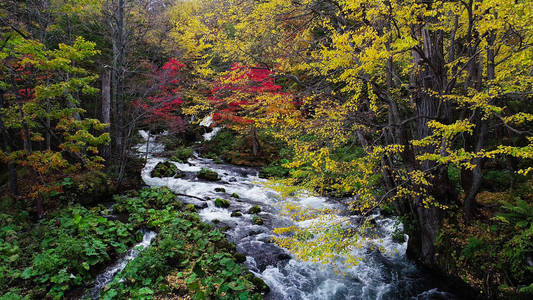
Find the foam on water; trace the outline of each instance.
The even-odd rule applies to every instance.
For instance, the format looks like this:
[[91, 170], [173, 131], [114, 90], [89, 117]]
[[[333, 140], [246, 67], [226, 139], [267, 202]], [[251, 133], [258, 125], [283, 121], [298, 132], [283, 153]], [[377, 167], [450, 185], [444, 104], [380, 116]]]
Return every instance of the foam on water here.
[[[357, 266], [349, 267], [343, 264], [344, 258], [340, 257], [336, 266], [322, 265], [298, 260], [271, 242], [273, 228], [294, 225], [304, 227], [320, 225], [325, 227], [342, 222], [343, 226], [351, 226], [357, 216], [341, 216], [334, 213], [318, 219], [310, 219], [296, 223], [281, 214], [280, 204], [290, 202], [315, 209], [331, 208], [335, 209], [338, 205], [323, 197], [303, 195], [283, 200], [278, 193], [263, 186], [264, 180], [259, 178], [257, 170], [223, 164], [215, 164], [212, 160], [196, 157], [190, 159], [184, 163], [173, 162], [178, 168], [186, 173], [185, 178], [153, 178], [149, 175], [157, 163], [166, 161], [166, 159], [150, 155], [142, 172], [142, 179], [150, 186], [166, 186], [175, 192], [201, 198], [206, 201], [184, 197], [180, 197], [181, 202], [190, 203], [204, 202], [198, 213], [206, 221], [218, 220], [218, 226], [230, 226], [226, 233], [230, 240], [236, 243], [238, 251], [247, 256], [246, 264], [251, 271], [266, 282], [271, 289], [266, 299], [431, 299], [432, 295], [443, 293], [426, 283], [424, 275], [406, 257], [407, 242], [399, 243], [393, 240], [392, 233], [403, 225], [394, 219], [380, 217], [379, 213], [373, 214], [377, 238], [369, 238], [361, 249], [355, 247], [350, 256], [363, 258]], [[217, 172], [222, 179], [217, 182], [207, 182], [196, 179], [195, 174], [203, 168]], [[261, 209], [259, 215], [264, 221], [264, 225], [253, 224], [251, 215], [247, 213], [248, 209], [257, 204]], [[219, 208], [214, 205], [215, 198], [222, 198], [230, 200], [230, 208]], [[150, 138], [149, 149], [161, 150], [162, 146]], [[206, 140], [212, 138], [219, 129], [215, 128], [211, 133], [205, 135]], [[243, 215], [239, 217], [231, 217], [232, 211], [240, 211]], [[212, 120], [205, 119], [201, 122], [211, 127]], [[225, 188], [225, 193], [215, 192], [215, 188]], [[145, 143], [137, 147], [142, 151], [147, 148]], [[240, 198], [234, 199], [230, 195], [236, 192]], [[140, 136], [149, 137], [146, 132]]]

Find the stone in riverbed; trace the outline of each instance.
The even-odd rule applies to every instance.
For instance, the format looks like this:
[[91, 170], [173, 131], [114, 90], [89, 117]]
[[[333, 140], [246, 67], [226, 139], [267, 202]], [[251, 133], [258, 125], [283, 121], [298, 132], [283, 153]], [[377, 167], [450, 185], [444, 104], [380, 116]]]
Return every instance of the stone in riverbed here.
[[239, 211], [235, 211], [231, 213], [231, 217], [241, 217], [242, 215], [243, 214]]
[[263, 219], [260, 216], [254, 215], [252, 219], [252, 222], [257, 225], [263, 225], [264, 223]]
[[214, 171], [203, 168], [197, 173], [197, 178], [209, 181], [219, 181], [220, 179], [218, 173], [214, 172]]
[[215, 201], [215, 206], [221, 208], [228, 208], [230, 205], [230, 201], [225, 199], [217, 198]]
[[237, 199], [239, 199], [240, 198], [238, 194], [236, 193], [234, 193], [230, 196]]
[[261, 208], [258, 206], [256, 205], [254, 206], [248, 210], [248, 213], [251, 214], [256, 214], [260, 212], [261, 212]]
[[157, 178], [170, 177], [180, 178], [184, 176], [185, 175], [183, 171], [179, 170], [174, 164], [170, 162], [166, 162], [162, 163], [160, 161], [152, 171], [151, 173], [151, 177]]
[[217, 187], [216, 189], [215, 187], [215, 192], [219, 192], [224, 193], [226, 192], [225, 188]]

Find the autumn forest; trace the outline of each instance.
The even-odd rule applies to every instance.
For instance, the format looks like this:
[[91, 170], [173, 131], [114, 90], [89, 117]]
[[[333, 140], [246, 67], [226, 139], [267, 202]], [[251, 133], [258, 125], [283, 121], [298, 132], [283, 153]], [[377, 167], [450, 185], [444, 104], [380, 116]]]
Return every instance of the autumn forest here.
[[532, 299], [533, 290], [533, 0], [1, 0], [0, 9], [0, 299]]

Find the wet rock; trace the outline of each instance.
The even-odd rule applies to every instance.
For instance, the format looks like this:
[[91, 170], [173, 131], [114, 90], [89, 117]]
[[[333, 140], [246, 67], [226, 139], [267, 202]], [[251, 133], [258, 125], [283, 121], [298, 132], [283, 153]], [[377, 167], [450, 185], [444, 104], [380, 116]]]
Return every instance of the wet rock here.
[[203, 209], [208, 207], [208, 204], [205, 202], [199, 200], [193, 199], [189, 199], [183, 199], [183, 202], [185, 202], [185, 204], [192, 204], [197, 209]]
[[166, 162], [162, 163], [158, 163], [151, 173], [151, 177], [157, 178], [170, 177], [174, 177], [179, 178], [184, 176], [185, 175], [183, 171], [179, 170], [173, 163], [169, 162]]
[[252, 222], [257, 225], [263, 225], [264, 223], [263, 219], [259, 216], [255, 215], [252, 219]]
[[217, 187], [216, 189], [215, 187], [215, 192], [225, 193], [226, 192], [225, 188]]
[[237, 193], [233, 193], [231, 196], [231, 197], [239, 199], [237, 198], [240, 198], [238, 194]]
[[248, 213], [251, 214], [256, 214], [261, 212], [261, 208], [258, 206], [256, 205], [254, 206], [248, 210]]
[[278, 260], [287, 260], [291, 259], [291, 256], [285, 253], [281, 253], [283, 254], [279, 254], [277, 257]]
[[225, 199], [217, 198], [215, 201], [215, 206], [221, 208], [228, 208], [230, 205], [230, 201]]
[[235, 177], [231, 177], [231, 179], [230, 177], [228, 181], [231, 182], [237, 182], [237, 179]]
[[209, 181], [219, 181], [220, 179], [218, 173], [214, 172], [214, 171], [203, 168], [197, 174], [197, 178]]
[[239, 211], [235, 211], [231, 213], [231, 217], [241, 217], [242, 215], [243, 214]]

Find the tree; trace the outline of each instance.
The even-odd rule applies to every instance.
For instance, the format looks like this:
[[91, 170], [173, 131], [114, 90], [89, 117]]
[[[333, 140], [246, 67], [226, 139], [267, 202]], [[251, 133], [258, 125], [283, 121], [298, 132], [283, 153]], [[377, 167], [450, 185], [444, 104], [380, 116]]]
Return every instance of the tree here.
[[[434, 264], [434, 243], [438, 234], [442, 212], [451, 204], [459, 203], [457, 192], [448, 177], [448, 167], [456, 167], [462, 169], [465, 216], [470, 219], [475, 213], [475, 198], [480, 186], [483, 162], [510, 156], [527, 162], [532, 156], [530, 91], [532, 80], [530, 69], [532, 50], [531, 13], [529, 1], [508, 2], [503, 0], [485, 1], [358, 1], [309, 0], [296, 2], [274, 0], [266, 1], [207, 1], [194, 11], [188, 28], [193, 32], [205, 32], [203, 52], [207, 60], [240, 61], [269, 68], [275, 76], [295, 83], [287, 87], [302, 100], [293, 113], [273, 126], [272, 132], [292, 146], [295, 152], [294, 160], [285, 166], [293, 169], [291, 182], [315, 191], [339, 190], [357, 195], [356, 200], [348, 204], [357, 211], [364, 214], [386, 202], [392, 202], [401, 213], [410, 213], [417, 224], [419, 232], [410, 239], [409, 250], [425, 264]], [[367, 154], [351, 161], [336, 161], [334, 153], [349, 143], [358, 143]], [[488, 143], [488, 135], [495, 135], [498, 143]], [[506, 127], [504, 135], [495, 133], [500, 126]], [[527, 174], [531, 169], [527, 167], [517, 172]]]
[[11, 31], [3, 35], [4, 43], [0, 53], [2, 64], [0, 79], [2, 102], [0, 118], [3, 134], [9, 138], [5, 140], [4, 150], [0, 151], [0, 159], [5, 163], [19, 165], [31, 174], [24, 179], [31, 182], [24, 190], [24, 197], [34, 200], [36, 204], [38, 217], [42, 217], [44, 212], [43, 201], [61, 190], [60, 180], [68, 175], [83, 169], [93, 170], [101, 168], [103, 160], [99, 155], [99, 147], [109, 142], [109, 135], [101, 132], [106, 126], [95, 119], [82, 118], [83, 109], [79, 108], [78, 95], [94, 93], [98, 90], [90, 85], [97, 77], [79, 66], [90, 62], [90, 57], [98, 53], [94, 48], [95, 44], [87, 41], [80, 37], [71, 45], [59, 44], [59, 49], [49, 50], [41, 43]]

